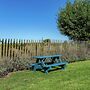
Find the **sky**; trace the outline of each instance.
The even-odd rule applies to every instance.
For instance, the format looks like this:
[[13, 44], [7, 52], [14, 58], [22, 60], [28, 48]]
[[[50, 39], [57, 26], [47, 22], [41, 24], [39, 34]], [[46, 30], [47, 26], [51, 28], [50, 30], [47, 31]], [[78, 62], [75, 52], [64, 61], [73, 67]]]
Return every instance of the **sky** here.
[[[57, 27], [56, 21], [57, 19], [57, 14], [60, 8], [61, 8], [65, 7], [66, 3], [67, 0], [0, 0], [0, 38], [1, 38], [24, 39], [36, 40], [47, 39], [57, 40], [61, 40], [63, 41], [68, 40], [68, 37], [65, 36], [60, 33]], [[71, 2], [74, 0], [70, 0]]]

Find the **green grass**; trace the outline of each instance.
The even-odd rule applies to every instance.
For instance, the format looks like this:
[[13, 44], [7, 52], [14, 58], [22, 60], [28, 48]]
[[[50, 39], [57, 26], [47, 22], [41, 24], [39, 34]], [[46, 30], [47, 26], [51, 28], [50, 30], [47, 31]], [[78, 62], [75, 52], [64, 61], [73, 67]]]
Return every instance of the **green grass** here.
[[12, 73], [6, 77], [5, 78], [1, 78], [0, 81], [0, 90], [90, 90], [90, 61], [82, 61], [84, 62], [79, 62], [68, 64], [65, 70], [62, 71], [60, 70], [53, 71], [48, 73], [47, 75], [39, 71], [35, 72], [29, 71], [16, 72]]

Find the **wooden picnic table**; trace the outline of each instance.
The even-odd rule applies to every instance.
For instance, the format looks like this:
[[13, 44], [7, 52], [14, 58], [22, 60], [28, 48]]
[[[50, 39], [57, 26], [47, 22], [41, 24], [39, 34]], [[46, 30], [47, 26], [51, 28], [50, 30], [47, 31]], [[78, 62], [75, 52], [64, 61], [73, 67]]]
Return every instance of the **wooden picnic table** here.
[[61, 57], [63, 55], [52, 55], [48, 56], [34, 56], [32, 57], [36, 59], [36, 63], [31, 64], [33, 71], [36, 71], [38, 69], [42, 70], [46, 73], [48, 73], [48, 71], [49, 71], [56, 67], [61, 67], [61, 69], [64, 69], [66, 65], [66, 62], [62, 62]]

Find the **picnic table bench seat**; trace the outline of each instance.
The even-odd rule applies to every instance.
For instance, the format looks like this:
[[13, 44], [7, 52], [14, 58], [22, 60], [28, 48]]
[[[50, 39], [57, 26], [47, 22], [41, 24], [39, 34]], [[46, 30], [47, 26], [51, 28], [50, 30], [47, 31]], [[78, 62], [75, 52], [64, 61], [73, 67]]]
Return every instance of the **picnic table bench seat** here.
[[50, 65], [46, 65], [43, 67], [51, 67], [58, 66], [62, 66], [66, 64], [67, 63], [62, 62], [60, 63], [55, 63]]

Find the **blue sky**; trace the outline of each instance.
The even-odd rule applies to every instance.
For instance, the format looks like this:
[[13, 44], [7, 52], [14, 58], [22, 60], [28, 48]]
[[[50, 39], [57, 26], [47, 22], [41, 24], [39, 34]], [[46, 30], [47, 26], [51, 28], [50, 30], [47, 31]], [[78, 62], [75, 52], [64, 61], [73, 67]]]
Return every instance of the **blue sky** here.
[[[67, 0], [0, 0], [0, 38], [8, 38], [25, 39], [30, 39], [39, 40], [43, 38], [43, 39], [47, 39], [46, 38], [57, 40], [56, 39], [64, 41], [64, 40], [68, 40], [69, 39], [65, 36], [60, 34], [60, 33], [57, 28], [56, 20], [57, 16], [57, 11], [58, 13], [59, 8], [63, 8], [65, 5]], [[71, 0], [69, 1], [74, 1], [72, 0]]]

